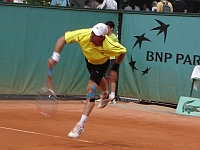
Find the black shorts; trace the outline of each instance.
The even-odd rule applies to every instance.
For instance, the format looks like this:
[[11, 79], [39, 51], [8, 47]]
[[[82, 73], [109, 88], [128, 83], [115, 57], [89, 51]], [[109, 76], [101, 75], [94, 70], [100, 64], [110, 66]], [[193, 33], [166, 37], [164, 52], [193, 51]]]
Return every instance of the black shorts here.
[[110, 63], [110, 59], [107, 60], [104, 64], [96, 65], [89, 63], [87, 59], [84, 60], [86, 60], [87, 68], [90, 74], [90, 79], [92, 80], [99, 86], [103, 76], [104, 76], [108, 68]]

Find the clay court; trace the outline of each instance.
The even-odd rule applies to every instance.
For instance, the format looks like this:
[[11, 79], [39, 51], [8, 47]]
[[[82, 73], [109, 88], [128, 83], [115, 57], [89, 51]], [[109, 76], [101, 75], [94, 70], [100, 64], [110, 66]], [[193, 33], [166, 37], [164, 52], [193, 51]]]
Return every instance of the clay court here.
[[155, 150], [153, 149], [162, 150], [195, 150], [199, 149], [200, 129], [200, 118], [196, 117], [177, 115], [174, 108], [152, 105], [145, 105], [134, 103], [119, 102], [116, 104], [110, 104], [103, 109], [98, 109], [96, 104], [94, 109], [85, 125], [85, 132], [77, 139], [71, 139], [67, 137], [68, 132], [74, 127], [75, 123], [79, 120], [84, 104], [79, 101], [59, 101], [59, 107], [57, 113], [51, 117], [45, 117], [38, 112], [34, 101], [19, 100], [11, 101], [0, 101], [0, 149], [3, 150], [74, 150], [78, 149], [85, 150], [124, 150], [128, 149], [133, 150]]

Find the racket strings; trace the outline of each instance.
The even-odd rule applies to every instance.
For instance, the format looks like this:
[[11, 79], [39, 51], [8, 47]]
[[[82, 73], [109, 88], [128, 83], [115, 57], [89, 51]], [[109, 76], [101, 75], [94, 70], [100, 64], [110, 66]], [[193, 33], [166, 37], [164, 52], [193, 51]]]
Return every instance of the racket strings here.
[[39, 112], [45, 116], [50, 116], [55, 113], [58, 107], [57, 106], [57, 97], [53, 91], [53, 90], [50, 89], [45, 87], [44, 88], [43, 86], [39, 92], [36, 103], [37, 103], [37, 105]]

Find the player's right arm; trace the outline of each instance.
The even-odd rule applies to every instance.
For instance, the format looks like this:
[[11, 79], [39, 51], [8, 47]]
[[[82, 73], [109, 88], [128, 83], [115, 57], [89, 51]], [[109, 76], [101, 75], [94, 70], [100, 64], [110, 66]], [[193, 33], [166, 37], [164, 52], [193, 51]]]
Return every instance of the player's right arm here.
[[79, 29], [81, 30], [69, 31], [65, 32], [65, 35], [60, 37], [57, 41], [56, 43], [52, 57], [48, 60], [48, 67], [51, 68], [56, 65], [56, 64], [59, 60], [60, 58], [60, 54], [65, 44], [69, 44], [74, 42], [79, 43], [81, 41], [79, 37], [84, 34], [85, 36], [85, 34], [89, 36], [91, 32], [91, 29]]
[[48, 63], [48, 67], [51, 68], [56, 65], [56, 64], [59, 60], [60, 58], [60, 54], [63, 48], [66, 43], [65, 38], [63, 35], [62, 37], [61, 37], [58, 39], [56, 44], [54, 50], [53, 54], [51, 58], [49, 58]]

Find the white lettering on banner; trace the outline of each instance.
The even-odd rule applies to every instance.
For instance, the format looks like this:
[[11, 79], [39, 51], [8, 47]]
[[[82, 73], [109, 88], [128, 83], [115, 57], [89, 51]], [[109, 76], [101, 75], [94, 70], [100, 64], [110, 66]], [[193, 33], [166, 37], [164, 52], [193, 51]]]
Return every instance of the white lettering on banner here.
[[147, 51], [146, 56], [146, 61], [162, 62], [166, 63], [170, 61], [172, 61], [177, 64], [181, 64], [198, 65], [200, 62], [200, 55], [192, 55], [186, 54], [188, 55], [177, 53], [179, 54], [174, 54], [162, 52], [157, 52]]

